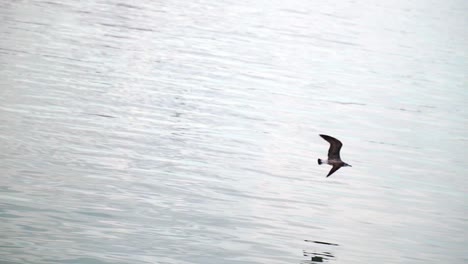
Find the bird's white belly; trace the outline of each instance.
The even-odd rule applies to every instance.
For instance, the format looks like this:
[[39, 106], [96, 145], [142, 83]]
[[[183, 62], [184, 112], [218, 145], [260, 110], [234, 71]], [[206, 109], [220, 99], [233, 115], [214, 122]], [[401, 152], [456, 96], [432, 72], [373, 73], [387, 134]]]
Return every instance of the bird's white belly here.
[[342, 163], [340, 161], [334, 160], [325, 160], [327, 161], [323, 161], [327, 164], [332, 165]]

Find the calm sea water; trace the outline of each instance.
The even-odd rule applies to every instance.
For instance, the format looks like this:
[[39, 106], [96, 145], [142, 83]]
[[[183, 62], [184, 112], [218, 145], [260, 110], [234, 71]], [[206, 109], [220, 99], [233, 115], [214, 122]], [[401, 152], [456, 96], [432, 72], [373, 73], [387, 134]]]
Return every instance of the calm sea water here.
[[[122, 1], [112, 0], [80, 1], [1, 1], [0, 6], [0, 263], [171, 263], [229, 263], [312, 263], [312, 258], [332, 263], [468, 263], [468, 183], [466, 170], [468, 82], [468, 3], [463, 0], [433, 1], [308, 1], [304, 0], [282, 1]], [[354, 167], [341, 169], [329, 178], [324, 178], [330, 167], [317, 166], [316, 158], [324, 158], [329, 145], [318, 136], [321, 132], [343, 140], [342, 158]]]

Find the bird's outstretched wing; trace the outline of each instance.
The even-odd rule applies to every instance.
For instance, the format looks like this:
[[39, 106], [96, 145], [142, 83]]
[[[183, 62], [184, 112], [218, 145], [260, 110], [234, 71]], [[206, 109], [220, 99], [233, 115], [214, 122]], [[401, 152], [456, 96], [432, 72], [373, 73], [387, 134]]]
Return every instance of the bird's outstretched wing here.
[[330, 146], [328, 153], [328, 157], [330, 160], [335, 159], [341, 160], [340, 159], [340, 150], [342, 146], [342, 143], [337, 139], [327, 135], [320, 134], [320, 136], [328, 142], [329, 142]]
[[326, 177], [328, 177], [334, 173], [336, 171], [342, 167], [339, 165], [333, 165], [332, 169], [331, 169]]

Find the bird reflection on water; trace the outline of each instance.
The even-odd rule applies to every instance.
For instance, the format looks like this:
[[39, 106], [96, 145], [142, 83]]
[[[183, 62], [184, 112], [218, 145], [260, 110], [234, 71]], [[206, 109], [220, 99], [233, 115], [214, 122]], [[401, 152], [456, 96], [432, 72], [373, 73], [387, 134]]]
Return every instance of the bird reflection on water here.
[[[336, 258], [335, 257], [330, 251], [323, 251], [315, 249], [316, 250], [303, 250], [303, 255], [306, 257], [311, 257], [311, 259], [306, 261], [301, 262], [301, 264], [313, 263], [322, 262], [326, 261], [327, 262]], [[328, 246], [339, 246], [338, 244], [326, 242], [310, 240], [303, 240], [306, 242], [314, 243], [316, 244]]]

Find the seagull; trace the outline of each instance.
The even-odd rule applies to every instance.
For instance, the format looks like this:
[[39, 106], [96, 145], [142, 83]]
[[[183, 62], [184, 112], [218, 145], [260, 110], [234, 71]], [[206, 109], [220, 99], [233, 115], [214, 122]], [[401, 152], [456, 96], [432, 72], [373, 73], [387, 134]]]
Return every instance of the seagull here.
[[352, 166], [342, 161], [340, 157], [340, 150], [342, 146], [342, 143], [337, 139], [327, 135], [320, 134], [321, 137], [329, 143], [330, 143], [330, 147], [328, 153], [328, 159], [326, 160], [318, 159], [318, 164], [320, 165], [325, 163], [333, 166], [332, 168], [326, 177], [328, 177], [334, 173], [336, 171], [342, 167], [352, 167]]

